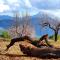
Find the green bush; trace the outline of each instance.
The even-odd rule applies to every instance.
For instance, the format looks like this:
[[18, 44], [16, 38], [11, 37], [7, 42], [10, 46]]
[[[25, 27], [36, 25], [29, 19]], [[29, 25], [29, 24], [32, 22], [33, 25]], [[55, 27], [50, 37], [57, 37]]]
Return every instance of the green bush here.
[[2, 33], [2, 37], [5, 38], [10, 38], [10, 36], [8, 32], [4, 31]]
[[54, 35], [50, 36], [49, 38], [54, 40], [55, 35], [54, 37]]

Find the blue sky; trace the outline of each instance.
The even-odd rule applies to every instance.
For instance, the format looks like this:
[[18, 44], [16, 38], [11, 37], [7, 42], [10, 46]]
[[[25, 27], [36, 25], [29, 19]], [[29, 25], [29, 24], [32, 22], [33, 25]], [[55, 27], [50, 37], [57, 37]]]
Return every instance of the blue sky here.
[[[60, 0], [0, 0], [0, 14], [2, 15], [6, 14], [4, 15], [8, 15], [13, 16], [13, 13], [11, 12], [15, 11], [19, 11], [21, 15], [23, 13], [21, 12], [26, 12], [26, 11], [30, 12], [30, 15], [34, 15], [38, 13], [40, 12], [38, 11], [44, 11], [42, 12], [50, 13], [56, 16], [59, 17], [60, 13]], [[53, 13], [51, 13], [51, 12], [52, 12]]]
[[[60, 0], [31, 0], [33, 6], [34, 5], [36, 7], [37, 7], [41, 9], [60, 9]], [[34, 3], [33, 4], [33, 2], [34, 2]]]

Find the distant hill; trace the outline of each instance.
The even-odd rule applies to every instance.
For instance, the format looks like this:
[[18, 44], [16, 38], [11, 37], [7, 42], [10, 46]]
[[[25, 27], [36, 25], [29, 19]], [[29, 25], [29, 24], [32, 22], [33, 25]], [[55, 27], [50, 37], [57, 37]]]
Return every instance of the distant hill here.
[[[39, 21], [41, 24], [41, 20], [45, 20], [46, 16], [46, 13], [42, 12], [39, 12], [38, 14], [31, 17], [32, 19], [32, 25], [33, 23], [37, 32], [35, 33], [38, 34], [40, 36], [41, 35], [42, 36], [44, 34], [49, 34], [49, 36], [54, 34], [54, 32], [48, 27], [44, 29], [44, 28], [39, 25]], [[47, 18], [52, 24], [56, 22], [59, 22], [54, 19], [57, 17], [52, 16], [48, 14], [47, 13]], [[36, 23], [37, 23], [37, 24], [36, 25]], [[51, 32], [52, 32], [52, 33], [51, 34]]]
[[5, 29], [9, 27], [9, 25], [10, 27], [12, 23], [13, 25], [14, 20], [12, 19], [14, 18], [7, 15], [0, 15], [0, 27], [5, 28]]
[[12, 20], [12, 17], [7, 15], [0, 15], [0, 21], [3, 20]]
[[[53, 31], [49, 28], [46, 28], [45, 30], [41, 28], [42, 27], [38, 25], [39, 20], [38, 17], [40, 18], [40, 21], [45, 19], [45, 17], [46, 17], [44, 12], [39, 12], [41, 13], [36, 14], [38, 15], [30, 16], [31, 18], [31, 22], [34, 27], [35, 25], [35, 28], [37, 36], [38, 36], [48, 33], [49, 35], [53, 35]], [[0, 27], [4, 28], [5, 29], [6, 29], [14, 23], [13, 17], [6, 15], [0, 15]], [[58, 21], [54, 20], [56, 18], [51, 17], [53, 16], [48, 15], [48, 18], [51, 22], [53, 19], [56, 23]], [[42, 17], [42, 18], [41, 19], [41, 17]], [[24, 21], [23, 20], [23, 22], [24, 22]], [[51, 34], [51, 32], [52, 32], [52, 33]]]

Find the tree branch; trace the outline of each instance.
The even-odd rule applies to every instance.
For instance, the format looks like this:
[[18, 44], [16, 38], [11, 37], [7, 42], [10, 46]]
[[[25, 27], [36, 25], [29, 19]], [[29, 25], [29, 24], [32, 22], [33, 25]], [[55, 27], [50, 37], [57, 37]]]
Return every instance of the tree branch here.
[[51, 26], [49, 23], [43, 23], [44, 26], [49, 26], [49, 28], [55, 31], [57, 31], [52, 27]]

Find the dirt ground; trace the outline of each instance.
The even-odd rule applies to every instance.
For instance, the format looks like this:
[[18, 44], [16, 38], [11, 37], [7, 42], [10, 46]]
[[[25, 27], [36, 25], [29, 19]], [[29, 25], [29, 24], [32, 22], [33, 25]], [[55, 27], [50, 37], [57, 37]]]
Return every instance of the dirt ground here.
[[19, 44], [22, 42], [18, 42], [13, 45], [7, 52], [3, 50], [7, 49], [6, 48], [6, 44], [7, 45], [11, 42], [8, 42], [0, 41], [0, 60], [60, 60], [60, 58], [55, 58], [57, 59], [52, 58], [48, 59], [50, 58], [44, 58], [32, 57], [24, 55], [21, 51], [19, 47]]
[[21, 57], [14, 56], [16, 57], [8, 56], [4, 56], [0, 55], [0, 60], [60, 60], [60, 58], [54, 59], [55, 58], [47, 59], [40, 58], [34, 57], [27, 57], [19, 56]]

